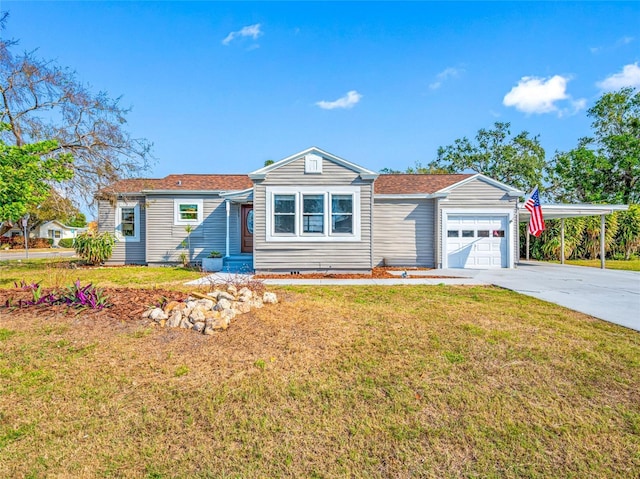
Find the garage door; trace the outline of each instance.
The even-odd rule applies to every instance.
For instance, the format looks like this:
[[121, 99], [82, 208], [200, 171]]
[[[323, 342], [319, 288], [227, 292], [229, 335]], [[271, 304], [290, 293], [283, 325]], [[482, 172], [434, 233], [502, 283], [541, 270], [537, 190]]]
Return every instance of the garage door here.
[[445, 233], [447, 261], [447, 268], [501, 268], [508, 267], [508, 241], [507, 216], [480, 216], [452, 215], [447, 218], [445, 229]]

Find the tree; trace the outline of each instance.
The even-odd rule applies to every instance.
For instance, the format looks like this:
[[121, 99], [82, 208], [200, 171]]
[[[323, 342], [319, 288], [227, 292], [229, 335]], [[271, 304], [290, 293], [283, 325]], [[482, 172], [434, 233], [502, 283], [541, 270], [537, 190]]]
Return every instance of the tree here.
[[416, 161], [413, 166], [406, 167], [406, 170], [402, 171], [389, 168], [384, 168], [380, 170], [380, 174], [445, 174], [450, 173], [442, 168], [435, 168], [430, 166], [424, 167], [421, 162]]
[[550, 168], [550, 177], [555, 195], [558, 199], [567, 201], [603, 202], [631, 204], [640, 202], [640, 93], [631, 88], [624, 88], [618, 91], [603, 94], [593, 107], [588, 110], [588, 116], [592, 118], [593, 137], [581, 138], [576, 149], [557, 153]]
[[80, 227], [86, 226], [86, 217], [73, 203], [69, 198], [63, 196], [57, 191], [55, 187], [50, 188], [48, 197], [38, 204], [28, 209], [33, 227], [45, 222], [53, 220], [57, 220], [69, 226]]
[[[57, 150], [59, 146], [55, 140], [44, 141], [31, 144], [13, 145], [8, 145], [0, 139], [0, 204], [0, 218], [10, 222], [15, 222], [32, 208], [42, 202], [49, 194], [52, 182], [69, 181], [73, 175], [73, 159], [70, 154], [65, 153], [49, 156], [52, 152]], [[11, 127], [8, 125], [0, 124], [0, 129]]]
[[147, 168], [150, 160], [150, 144], [146, 139], [133, 139], [125, 129], [128, 110], [120, 105], [120, 98], [113, 99], [105, 92], [94, 93], [77, 80], [74, 71], [58, 66], [53, 62], [40, 59], [32, 52], [16, 55], [11, 51], [16, 45], [16, 41], [0, 39], [0, 122], [7, 124], [8, 128], [0, 133], [0, 138], [6, 146], [22, 147], [29, 144], [37, 145], [41, 142], [55, 141], [47, 144], [50, 148], [37, 154], [51, 158], [73, 156], [73, 176], [66, 177], [61, 185], [63, 196], [91, 201], [96, 190], [121, 178], [132, 176]]
[[481, 173], [514, 187], [527, 191], [537, 184], [542, 188], [543, 171], [546, 165], [545, 158], [545, 152], [540, 144], [537, 136], [530, 139], [529, 133], [525, 131], [511, 137], [510, 122], [496, 122], [493, 129], [479, 129], [474, 142], [465, 137], [455, 140], [453, 144], [438, 149], [437, 159], [426, 166], [430, 169], [443, 170], [449, 173], [459, 173], [470, 170], [477, 173]]

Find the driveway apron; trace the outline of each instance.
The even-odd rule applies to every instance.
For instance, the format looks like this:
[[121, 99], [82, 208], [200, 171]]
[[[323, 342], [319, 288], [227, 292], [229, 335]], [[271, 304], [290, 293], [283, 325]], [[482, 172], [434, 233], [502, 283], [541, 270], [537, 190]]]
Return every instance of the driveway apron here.
[[492, 284], [553, 303], [629, 328], [640, 331], [640, 272], [600, 269], [596, 268], [533, 262], [521, 262], [516, 269], [486, 270], [472, 272], [473, 278], [481, 282]]

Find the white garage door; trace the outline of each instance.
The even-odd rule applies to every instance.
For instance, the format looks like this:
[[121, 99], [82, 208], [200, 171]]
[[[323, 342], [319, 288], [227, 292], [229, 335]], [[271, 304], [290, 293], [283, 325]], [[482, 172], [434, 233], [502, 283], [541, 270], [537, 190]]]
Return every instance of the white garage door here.
[[482, 216], [452, 215], [447, 218], [445, 229], [445, 233], [447, 261], [447, 268], [501, 268], [508, 267], [508, 243], [507, 216]]

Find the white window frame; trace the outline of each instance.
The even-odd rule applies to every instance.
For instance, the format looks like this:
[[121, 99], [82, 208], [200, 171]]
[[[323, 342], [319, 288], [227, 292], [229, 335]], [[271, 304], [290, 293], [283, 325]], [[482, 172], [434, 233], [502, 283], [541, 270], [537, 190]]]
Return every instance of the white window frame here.
[[[203, 199], [183, 198], [178, 199], [174, 199], [174, 225], [200, 225], [203, 221]], [[185, 205], [188, 204], [193, 204], [197, 205], [197, 219], [193, 220], [184, 220], [180, 218], [180, 205]]]
[[[117, 202], [115, 222], [115, 229], [114, 233], [117, 240], [124, 242], [140, 242], [140, 206], [139, 202], [122, 202]], [[134, 208], [134, 228], [135, 236], [124, 236], [122, 233], [122, 208]]]
[[[360, 186], [350, 186], [320, 187], [314, 186], [302, 187], [277, 187], [266, 187], [266, 242], [352, 242], [361, 241], [361, 233]], [[303, 222], [302, 201], [303, 195], [315, 195], [323, 195], [324, 201], [324, 233], [303, 233]], [[332, 233], [331, 228], [332, 211], [331, 206], [331, 195], [350, 195], [353, 199], [352, 223], [353, 229], [352, 233]], [[294, 233], [274, 233], [274, 195], [295, 195], [295, 222]]]

